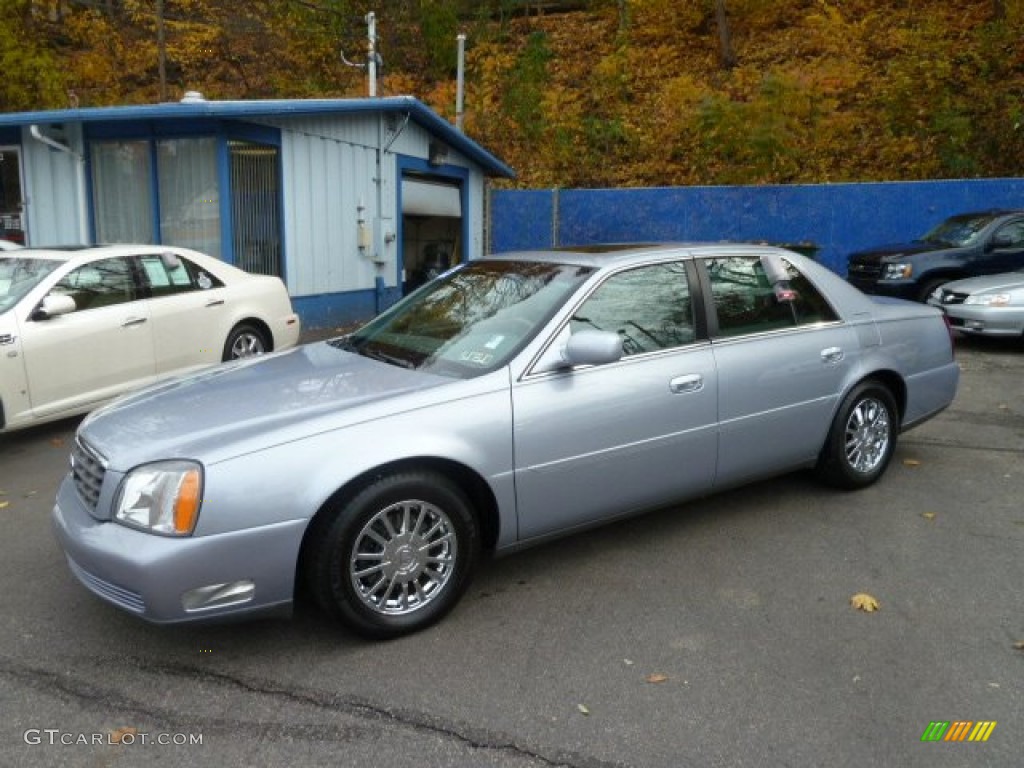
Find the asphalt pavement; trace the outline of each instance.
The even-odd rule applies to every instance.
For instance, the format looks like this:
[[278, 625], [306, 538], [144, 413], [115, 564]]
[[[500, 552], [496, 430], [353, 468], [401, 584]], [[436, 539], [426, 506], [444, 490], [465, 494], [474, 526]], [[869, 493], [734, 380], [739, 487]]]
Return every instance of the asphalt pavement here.
[[[1024, 592], [1021, 588], [1024, 547], [1024, 344], [961, 341], [962, 388], [949, 411], [902, 437], [890, 470], [880, 483], [861, 492], [836, 493], [800, 473], [600, 529], [485, 564], [466, 598], [447, 619], [424, 633], [386, 643], [363, 642], [301, 604], [293, 619], [196, 628], [148, 626], [92, 597], [70, 575], [50, 529], [50, 510], [77, 421], [0, 436], [0, 712], [0, 766], [379, 766], [684, 768], [688, 766], [1019, 766], [1024, 752]], [[994, 723], [986, 741], [921, 741], [934, 722]], [[879, 610], [867, 613], [850, 605], [857, 593], [876, 598]]]

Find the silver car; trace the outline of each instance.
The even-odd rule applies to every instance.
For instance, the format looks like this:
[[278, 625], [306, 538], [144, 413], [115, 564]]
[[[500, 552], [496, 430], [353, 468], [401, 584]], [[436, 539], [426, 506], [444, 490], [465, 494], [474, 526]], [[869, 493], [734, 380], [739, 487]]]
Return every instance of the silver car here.
[[899, 432], [936, 415], [954, 399], [959, 373], [942, 313], [926, 305], [867, 297], [822, 266], [791, 252], [767, 246], [717, 245], [613, 247], [509, 254], [465, 263], [442, 275], [351, 335], [225, 366], [128, 396], [86, 418], [78, 431], [69, 473], [59, 489], [53, 520], [72, 571], [88, 589], [117, 606], [156, 623], [186, 622], [290, 609], [296, 590], [304, 583], [324, 609], [364, 636], [383, 638], [418, 630], [437, 620], [456, 604], [484, 553], [503, 553], [618, 518], [808, 466], [831, 485], [855, 489], [875, 482], [887, 468]]
[[952, 327], [967, 334], [976, 335], [1024, 338], [1024, 270], [953, 281], [940, 286], [929, 296], [928, 303], [941, 308], [946, 314]]

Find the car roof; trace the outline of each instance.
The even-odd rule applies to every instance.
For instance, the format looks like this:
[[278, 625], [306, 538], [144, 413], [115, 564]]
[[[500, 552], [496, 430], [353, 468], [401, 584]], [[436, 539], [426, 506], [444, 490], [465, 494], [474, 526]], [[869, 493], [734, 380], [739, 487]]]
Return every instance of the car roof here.
[[77, 245], [34, 247], [23, 248], [12, 251], [6, 251], [2, 254], [20, 258], [36, 258], [61, 261], [69, 261], [75, 259], [90, 261], [97, 259], [131, 255], [156, 254], [171, 252], [183, 255], [192, 255], [196, 253], [183, 248], [164, 245], [144, 244], [109, 244], [107, 245]]
[[1007, 216], [1024, 214], [1024, 209], [989, 209], [979, 211], [959, 213], [949, 216], [947, 220], [955, 220], [977, 218], [983, 217], [996, 218]]
[[680, 242], [676, 243], [618, 243], [565, 246], [550, 249], [515, 251], [488, 255], [484, 258], [488, 260], [544, 262], [600, 268], [606, 266], [646, 261], [660, 256], [671, 257], [742, 255], [759, 255], [769, 252], [785, 253], [788, 257], [791, 253], [775, 246], [734, 242]]

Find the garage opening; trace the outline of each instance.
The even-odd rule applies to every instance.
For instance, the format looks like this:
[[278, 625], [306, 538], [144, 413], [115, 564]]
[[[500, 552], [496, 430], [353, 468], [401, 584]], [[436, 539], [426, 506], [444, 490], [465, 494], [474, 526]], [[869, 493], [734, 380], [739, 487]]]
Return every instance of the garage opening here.
[[450, 183], [427, 177], [404, 176], [402, 182], [402, 221], [403, 295], [411, 292], [430, 279], [463, 260], [461, 191], [458, 183]]

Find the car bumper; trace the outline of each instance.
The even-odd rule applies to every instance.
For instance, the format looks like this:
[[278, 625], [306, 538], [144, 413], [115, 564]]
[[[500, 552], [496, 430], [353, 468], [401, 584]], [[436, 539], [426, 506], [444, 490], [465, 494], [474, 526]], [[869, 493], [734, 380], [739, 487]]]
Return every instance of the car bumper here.
[[1007, 337], [1015, 337], [1024, 335], [1024, 307], [989, 307], [978, 305], [944, 305], [934, 301], [928, 301], [931, 305], [940, 308], [946, 315], [953, 329], [966, 334]]
[[217, 535], [177, 538], [154, 535], [112, 522], [94, 519], [81, 501], [69, 476], [61, 483], [53, 511], [55, 533], [76, 578], [95, 595], [124, 610], [155, 623], [175, 623], [205, 621], [245, 615], [290, 612], [297, 558], [307, 520], [300, 520]]
[[846, 281], [866, 294], [886, 296], [911, 300], [916, 300], [920, 287], [917, 283], [909, 280], [889, 280], [883, 281], [871, 279], [860, 279], [854, 276], [848, 276]]

